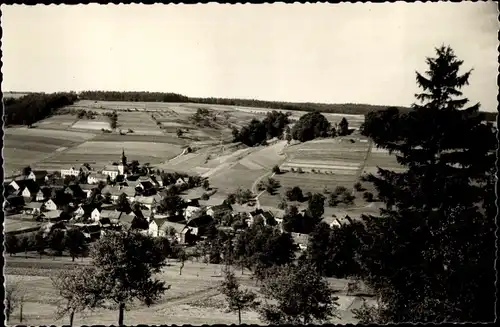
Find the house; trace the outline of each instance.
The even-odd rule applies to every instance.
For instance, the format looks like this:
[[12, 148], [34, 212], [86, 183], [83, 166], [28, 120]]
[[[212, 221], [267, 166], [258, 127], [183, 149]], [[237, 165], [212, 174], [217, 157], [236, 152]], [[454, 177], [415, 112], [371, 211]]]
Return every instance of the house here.
[[108, 165], [102, 170], [102, 174], [109, 176], [112, 180], [115, 180], [118, 175], [124, 175], [125, 170], [125, 166], [124, 165], [120, 163], [119, 165]]
[[294, 243], [298, 245], [301, 250], [303, 250], [307, 249], [308, 239], [309, 235], [307, 234], [296, 233], [292, 232], [291, 235], [294, 241]]
[[95, 222], [99, 222], [100, 218], [100, 210], [97, 208], [95, 208], [95, 209], [91, 211], [90, 218]]
[[226, 203], [222, 203], [224, 204], [213, 206], [209, 206], [207, 209], [206, 213], [213, 218], [217, 216], [220, 216], [233, 211], [233, 209], [231, 205]]
[[40, 189], [37, 183], [34, 181], [30, 179], [26, 180], [25, 180], [24, 184], [24, 188], [23, 186], [21, 194], [25, 199], [29, 199], [30, 200], [36, 197], [36, 195]]
[[187, 183], [184, 178], [178, 178], [176, 182], [175, 181], [175, 186], [178, 186], [187, 185]]
[[120, 219], [122, 212], [115, 210], [101, 210], [100, 213], [100, 220], [107, 218], [111, 220], [116, 219]]
[[24, 207], [24, 212], [27, 214], [33, 214], [33, 215], [41, 213], [41, 209], [43, 205], [42, 203], [38, 202], [29, 202], [31, 203], [27, 203]]
[[26, 176], [26, 179], [30, 179], [37, 182], [45, 182], [49, 180], [48, 176], [48, 172], [45, 170], [32, 170], [28, 176]]
[[111, 193], [111, 198], [114, 202], [118, 199], [121, 194], [125, 193], [127, 197], [127, 199], [131, 202], [133, 201], [136, 193], [135, 189], [133, 187], [125, 186], [106, 186], [105, 188], [101, 190], [101, 194]]
[[45, 209], [49, 211], [53, 211], [58, 209], [58, 207], [54, 201], [55, 200], [49, 199], [44, 204]]
[[87, 240], [91, 240], [89, 241], [95, 240], [99, 238], [101, 233], [101, 228], [98, 223], [88, 224], [80, 223], [76, 223], [72, 226], [74, 226], [80, 229]]
[[16, 191], [20, 191], [24, 188], [26, 181], [26, 179], [18, 179], [10, 182], [9, 186], [11, 187]]
[[100, 182], [108, 183], [107, 182], [107, 175], [100, 173], [92, 172], [88, 175], [87, 179], [87, 183], [90, 184], [97, 184]]
[[138, 217], [137, 216], [123, 213], [120, 217], [119, 219], [119, 223], [121, 224], [123, 228], [128, 229], [133, 229], [148, 230], [149, 224], [145, 219]]
[[150, 210], [153, 210], [155, 207], [157, 203], [155, 197], [153, 196], [135, 196], [133, 202], [138, 203], [143, 206]]
[[255, 222], [260, 220], [261, 221], [262, 221], [264, 225], [276, 225], [277, 221], [274, 217], [274, 216], [271, 212], [262, 210], [263, 209], [258, 209], [248, 213], [249, 218], [246, 220], [248, 225], [250, 226], [251, 225]]
[[58, 220], [60, 220], [61, 215], [62, 211], [60, 210], [55, 210], [51, 211], [45, 212], [41, 214], [43, 219], [51, 221]]
[[81, 173], [82, 173], [86, 176], [91, 173], [91, 170], [85, 166], [83, 164], [80, 168]]
[[[149, 221], [148, 233], [150, 236], [157, 237], [161, 236], [163, 237], [165, 236], [164, 231], [160, 236], [160, 228], [164, 223], [165, 221], [169, 221], [165, 218], [157, 219], [155, 219], [154, 218]], [[179, 224], [177, 225], [181, 225], [183, 224]]]
[[150, 177], [151, 181], [156, 188], [163, 187], [163, 180], [162, 182], [161, 178], [158, 178], [154, 175], [150, 175]]
[[137, 216], [137, 217], [145, 219], [149, 222], [153, 219], [155, 215], [154, 214], [152, 210], [139, 210], [136, 212], [131, 213]]
[[183, 192], [185, 194], [180, 194], [180, 197], [186, 201], [186, 202], [190, 202], [195, 203], [199, 201], [204, 193], [206, 192], [203, 188], [199, 187], [195, 188], [193, 188]]
[[333, 221], [330, 225], [331, 228], [335, 227], [338, 228], [342, 227], [342, 226], [350, 224], [353, 222], [351, 218], [347, 215], [343, 218], [335, 218]]
[[61, 177], [63, 178], [67, 176], [79, 176], [80, 172], [80, 170], [78, 169], [73, 168], [75, 167], [71, 167], [68, 169], [61, 169]]
[[91, 196], [92, 192], [92, 190], [98, 188], [94, 185], [90, 184], [79, 184], [80, 188], [85, 194], [86, 198], [89, 198]]
[[190, 219], [194, 214], [199, 213], [203, 210], [199, 207], [194, 206], [190, 206], [188, 205], [185, 210], [184, 212], [184, 216], [186, 219]]
[[[186, 225], [165, 220], [161, 225], [158, 231], [158, 236], [161, 237], [166, 237], [170, 240], [172, 241], [176, 240], [178, 242], [182, 244], [185, 243], [185, 233], [182, 232], [186, 229], [187, 229]], [[154, 225], [152, 228], [154, 232]], [[157, 225], [158, 223], [158, 219], [156, 223]]]
[[46, 199], [46, 197], [42, 190], [41, 189], [36, 193], [35, 197], [35, 201], [42, 201]]

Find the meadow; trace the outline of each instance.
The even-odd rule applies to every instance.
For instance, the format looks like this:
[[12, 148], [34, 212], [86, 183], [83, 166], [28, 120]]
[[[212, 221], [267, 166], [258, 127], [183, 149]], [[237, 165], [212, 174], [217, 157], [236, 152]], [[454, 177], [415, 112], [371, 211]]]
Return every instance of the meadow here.
[[[237, 314], [228, 312], [224, 298], [219, 292], [217, 288], [222, 279], [220, 265], [209, 264], [187, 261], [179, 276], [179, 263], [169, 260], [169, 265], [156, 277], [172, 286], [158, 302], [149, 307], [136, 303], [130, 306], [126, 312], [124, 321], [126, 325], [151, 324], [230, 324], [237, 323]], [[47, 264], [41, 268], [22, 268], [17, 264], [9, 264], [9, 260], [17, 262], [25, 260], [20, 258], [7, 258], [7, 265], [5, 271], [7, 283], [21, 282], [26, 291], [26, 301], [23, 307], [23, 324], [40, 325], [67, 324], [70, 318], [65, 317], [58, 321], [54, 320], [54, 314], [57, 304], [57, 291], [53, 288], [50, 277], [61, 269], [67, 269], [71, 266], [67, 261], [61, 262], [46, 258]], [[340, 318], [332, 319], [331, 323], [356, 323], [350, 310], [361, 306], [362, 301], [360, 297], [346, 294], [347, 280], [330, 278], [328, 280], [332, 288], [337, 290]], [[109, 325], [117, 323], [118, 313], [116, 309], [99, 309], [84, 316], [76, 313], [74, 324], [79, 325], [104, 324]], [[248, 270], [242, 275], [239, 269], [234, 272], [243, 287], [258, 293], [258, 289]], [[250, 311], [242, 314], [242, 322], [249, 324], [263, 324], [256, 312]], [[17, 308], [12, 315], [9, 324], [19, 324], [19, 312]]]

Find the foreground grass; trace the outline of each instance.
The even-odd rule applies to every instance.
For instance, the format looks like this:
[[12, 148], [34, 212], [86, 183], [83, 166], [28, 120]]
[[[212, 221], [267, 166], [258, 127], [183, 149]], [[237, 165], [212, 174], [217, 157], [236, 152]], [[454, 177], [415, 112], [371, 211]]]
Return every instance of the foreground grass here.
[[[125, 313], [125, 325], [147, 324], [230, 324], [237, 323], [237, 315], [227, 312], [224, 297], [218, 292], [217, 287], [222, 280], [221, 271], [222, 266], [188, 261], [182, 271], [182, 275], [178, 275], [180, 264], [171, 260], [168, 265], [157, 277], [171, 286], [159, 302], [149, 307], [135, 302]], [[42, 259], [37, 265], [34, 259], [24, 259], [18, 258], [9, 262], [5, 268], [6, 283], [20, 281], [25, 289], [26, 299], [23, 310], [23, 324], [36, 325], [68, 324], [68, 317], [58, 321], [54, 320], [54, 311], [56, 310], [57, 292], [52, 286], [50, 277], [57, 273], [58, 269], [68, 269], [73, 263], [63, 258], [58, 261], [53, 261], [49, 258]], [[361, 305], [361, 299], [353, 296], [347, 296], [344, 292], [348, 281], [339, 279], [328, 279], [333, 288], [339, 291], [340, 319], [334, 319], [331, 323], [356, 323], [350, 310]], [[118, 310], [112, 308], [97, 310], [84, 316], [76, 314], [74, 325], [108, 324], [116, 324], [118, 317]], [[248, 288], [258, 292], [258, 288], [247, 270], [243, 276], [238, 268], [235, 272], [243, 287]], [[256, 312], [245, 312], [242, 316], [243, 323], [252, 324], [262, 324]], [[17, 309], [10, 318], [9, 325], [19, 324], [19, 313]], [[85, 259], [81, 264], [85, 264], [89, 260]], [[23, 260], [27, 262], [21, 265]]]

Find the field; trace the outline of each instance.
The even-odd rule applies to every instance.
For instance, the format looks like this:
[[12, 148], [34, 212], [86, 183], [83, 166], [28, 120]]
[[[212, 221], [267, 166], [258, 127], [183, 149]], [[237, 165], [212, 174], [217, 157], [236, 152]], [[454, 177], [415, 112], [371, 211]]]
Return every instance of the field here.
[[[112, 141], [96, 141], [92, 140], [83, 143], [40, 162], [36, 166], [41, 168], [56, 167], [64, 168], [73, 165], [78, 165], [86, 162], [98, 169], [103, 166], [119, 160], [123, 148], [129, 161], [136, 160], [143, 163], [157, 164], [174, 157], [182, 152], [182, 148], [178, 145], [166, 143], [127, 141], [118, 142]], [[120, 137], [125, 140], [123, 136]]]
[[[224, 297], [216, 290], [221, 279], [221, 266], [187, 261], [181, 275], [179, 275], [179, 263], [173, 261], [157, 277], [171, 286], [160, 301], [150, 307], [135, 302], [126, 312], [124, 321], [126, 325], [150, 324], [191, 324], [195, 325], [210, 324], [230, 324], [237, 323], [237, 314], [226, 312]], [[56, 307], [57, 292], [52, 286], [50, 278], [59, 268], [67, 268], [67, 265], [52, 263], [52, 269], [16, 268], [16, 264], [9, 264], [9, 261], [23, 261], [23, 259], [8, 257], [5, 272], [7, 283], [20, 282], [27, 291], [26, 302], [23, 307], [23, 323], [31, 325], [68, 324], [68, 316], [57, 322], [53, 318]], [[350, 310], [361, 305], [361, 298], [353, 296], [347, 296], [345, 292], [347, 281], [333, 278], [328, 280], [334, 289], [338, 290], [341, 319], [333, 319], [331, 323], [356, 323]], [[86, 317], [76, 314], [74, 324], [78, 325], [103, 324], [107, 325], [116, 324], [118, 314], [117, 310], [99, 309]], [[243, 287], [259, 292], [255, 282], [251, 280], [249, 272], [242, 276], [239, 270], [236, 274]], [[262, 324], [256, 312], [244, 312], [242, 316], [242, 322], [249, 324]], [[19, 311], [15, 310], [9, 323], [14, 324], [19, 323]], [[45, 259], [50, 264], [52, 259]]]
[[60, 152], [84, 142], [94, 136], [95, 134], [70, 131], [57, 130], [53, 130], [37, 128], [28, 129], [29, 128], [9, 128], [5, 129], [4, 144], [3, 154], [5, 159], [4, 164], [4, 169], [7, 176], [21, 169], [27, 165], [34, 165], [38, 162], [42, 161], [56, 155]]
[[21, 220], [5, 218], [4, 221], [4, 231], [6, 232], [10, 232], [22, 230], [30, 228], [35, 227], [41, 226], [41, 223], [35, 221]]

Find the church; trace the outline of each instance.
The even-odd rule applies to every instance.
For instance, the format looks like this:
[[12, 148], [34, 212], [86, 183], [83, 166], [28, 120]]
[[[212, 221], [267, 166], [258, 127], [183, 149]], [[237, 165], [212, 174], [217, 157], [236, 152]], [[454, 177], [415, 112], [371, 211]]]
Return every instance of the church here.
[[128, 168], [127, 163], [127, 159], [124, 152], [124, 149], [122, 149], [122, 154], [120, 163], [117, 165], [108, 165], [102, 170], [102, 174], [109, 176], [111, 180], [115, 180], [118, 175], [126, 175]]

